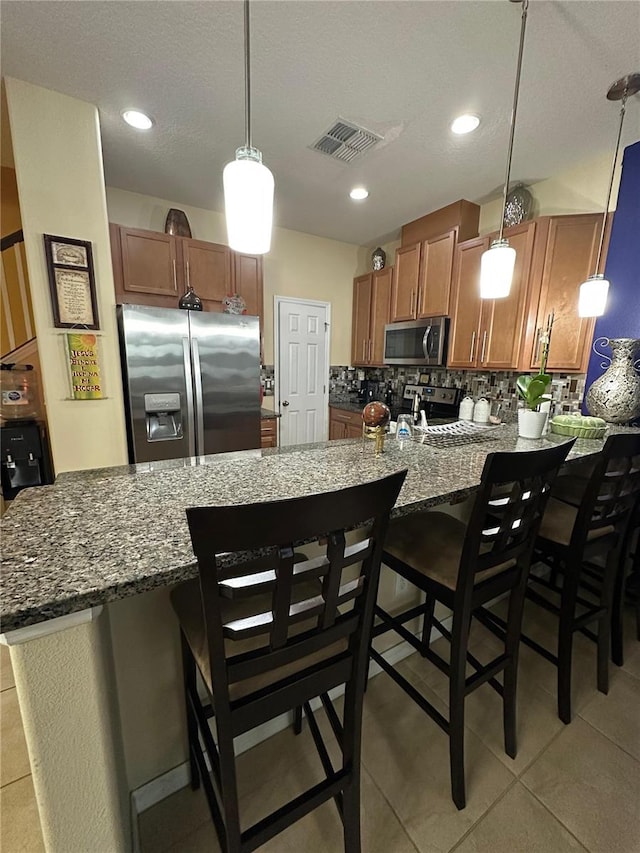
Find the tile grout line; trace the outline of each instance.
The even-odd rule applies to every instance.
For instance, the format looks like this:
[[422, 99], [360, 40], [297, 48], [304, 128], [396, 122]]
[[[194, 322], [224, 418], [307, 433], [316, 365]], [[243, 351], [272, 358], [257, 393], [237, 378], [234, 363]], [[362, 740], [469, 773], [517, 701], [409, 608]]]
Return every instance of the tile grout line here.
[[478, 818], [469, 828], [459, 840], [449, 849], [448, 853], [453, 853], [466, 839], [484, 820], [502, 800], [519, 782], [518, 778], [514, 776], [513, 780], [507, 787], [487, 809]]
[[31, 778], [33, 773], [29, 772], [10, 781], [5, 783], [0, 786], [0, 792], [12, 785], [27, 778]]
[[640, 759], [635, 755], [628, 751], [628, 749], [612, 739], [609, 735], [600, 729], [595, 725], [580, 714], [575, 715], [580, 718], [580, 720], [619, 749], [637, 763], [640, 764]]
[[408, 832], [401, 818], [378, 785], [371, 772], [367, 768], [361, 761], [361, 771], [364, 770], [367, 774], [372, 783], [397, 820], [405, 836], [417, 853], [421, 853], [419, 849]]
[[554, 813], [536, 794], [533, 790], [528, 787], [523, 781], [522, 783], [526, 790], [545, 810], [555, 821], [559, 823], [572, 838], [579, 844], [581, 848], [589, 853], [591, 853], [590, 848], [578, 838], [570, 828], [561, 820], [559, 816]]

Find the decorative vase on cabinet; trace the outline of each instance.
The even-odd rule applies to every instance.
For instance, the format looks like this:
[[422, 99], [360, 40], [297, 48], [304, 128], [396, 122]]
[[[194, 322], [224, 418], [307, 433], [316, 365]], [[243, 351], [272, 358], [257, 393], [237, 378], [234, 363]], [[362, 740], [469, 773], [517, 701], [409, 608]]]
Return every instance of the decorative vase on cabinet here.
[[[621, 338], [617, 339], [599, 338], [594, 342], [593, 348], [596, 354], [608, 360], [610, 364], [604, 374], [594, 381], [587, 392], [586, 405], [590, 414], [601, 418], [610, 423], [625, 423], [640, 416], [640, 376], [638, 372], [638, 360], [637, 356], [640, 345], [640, 339]], [[611, 347], [611, 358], [595, 349], [598, 344]]]

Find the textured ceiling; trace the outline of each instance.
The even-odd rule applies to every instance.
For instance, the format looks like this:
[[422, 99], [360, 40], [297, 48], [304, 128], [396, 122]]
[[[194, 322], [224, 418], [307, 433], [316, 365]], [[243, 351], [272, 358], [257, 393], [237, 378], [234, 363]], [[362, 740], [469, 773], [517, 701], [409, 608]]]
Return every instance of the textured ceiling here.
[[[503, 179], [521, 7], [506, 0], [406, 0], [322, 0], [255, 0], [252, 6], [253, 137], [276, 178], [276, 223], [284, 227], [361, 244], [394, 231], [398, 225], [461, 197], [481, 201], [495, 193]], [[2, 72], [97, 104], [100, 110], [107, 184], [209, 209], [223, 208], [222, 169], [243, 141], [243, 4], [237, 0], [150, 2], [2, 0]], [[640, 2], [611, 0], [559, 2], [531, 0], [512, 176], [527, 183], [557, 174], [577, 162], [613, 149], [619, 107], [604, 98], [609, 84], [625, 73], [640, 70]], [[384, 135], [385, 142], [349, 166], [307, 149], [339, 115]], [[145, 135], [127, 127], [120, 117], [122, 108], [139, 107], [154, 116], [157, 125]], [[468, 110], [483, 116], [480, 128], [468, 137], [453, 137], [447, 126], [455, 116]], [[640, 95], [629, 106], [624, 142], [640, 137]], [[348, 190], [358, 183], [369, 187], [370, 199], [357, 205], [348, 198]]]

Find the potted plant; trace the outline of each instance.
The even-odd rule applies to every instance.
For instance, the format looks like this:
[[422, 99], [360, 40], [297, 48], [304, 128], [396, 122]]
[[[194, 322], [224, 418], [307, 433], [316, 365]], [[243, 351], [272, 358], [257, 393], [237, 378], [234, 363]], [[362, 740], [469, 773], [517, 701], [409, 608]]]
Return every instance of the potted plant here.
[[547, 393], [552, 381], [551, 375], [546, 372], [550, 340], [554, 317], [553, 312], [549, 316], [546, 328], [542, 330], [540, 335], [541, 351], [540, 371], [537, 375], [522, 375], [518, 377], [516, 384], [518, 395], [524, 402], [524, 407], [518, 410], [518, 424], [519, 436], [526, 438], [537, 439], [542, 436], [548, 415], [548, 406], [542, 411], [542, 404], [551, 401], [551, 397]]

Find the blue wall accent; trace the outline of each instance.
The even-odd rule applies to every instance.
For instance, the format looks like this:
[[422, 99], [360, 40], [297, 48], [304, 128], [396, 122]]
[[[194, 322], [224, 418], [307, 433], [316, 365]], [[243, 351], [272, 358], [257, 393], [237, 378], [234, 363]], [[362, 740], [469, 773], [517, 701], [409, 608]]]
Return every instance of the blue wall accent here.
[[[616, 338], [640, 338], [640, 140], [624, 150], [622, 175], [605, 268], [605, 274], [610, 283], [607, 309], [605, 314], [596, 320], [594, 339], [601, 337]], [[586, 390], [604, 371], [601, 365], [603, 360], [592, 352], [587, 373]]]

